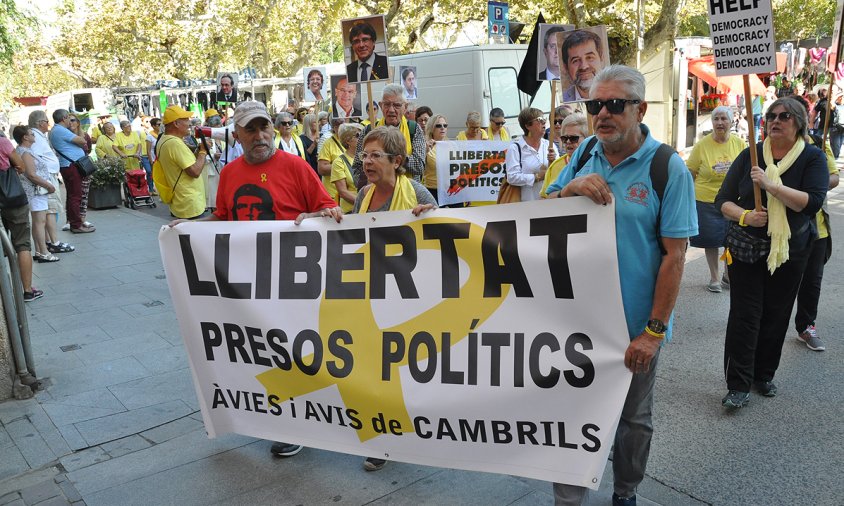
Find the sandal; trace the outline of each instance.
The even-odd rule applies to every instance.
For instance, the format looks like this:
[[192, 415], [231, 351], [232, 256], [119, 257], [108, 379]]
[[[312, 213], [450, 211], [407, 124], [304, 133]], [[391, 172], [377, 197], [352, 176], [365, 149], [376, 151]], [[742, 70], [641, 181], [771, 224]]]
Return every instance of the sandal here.
[[89, 227], [84, 225], [82, 227], [78, 228], [71, 228], [70, 230], [71, 232], [76, 234], [87, 233], [91, 233], [97, 230], [93, 227]]
[[50, 253], [46, 255], [35, 253], [33, 255], [33, 259], [40, 263], [45, 263], [56, 262], [60, 260], [60, 258]]
[[75, 251], [75, 247], [67, 243], [63, 242], [55, 243], [47, 242], [47, 248], [50, 253], [62, 253], [71, 252]]

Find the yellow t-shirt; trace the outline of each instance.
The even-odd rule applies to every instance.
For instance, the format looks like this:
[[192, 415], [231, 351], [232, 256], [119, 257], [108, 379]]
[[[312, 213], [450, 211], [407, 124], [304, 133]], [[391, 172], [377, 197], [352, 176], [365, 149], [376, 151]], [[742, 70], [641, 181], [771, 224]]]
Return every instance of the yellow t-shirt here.
[[715, 198], [732, 163], [741, 151], [747, 147], [746, 143], [736, 135], [731, 134], [726, 142], [722, 144], [715, 141], [710, 133], [695, 145], [686, 164], [688, 168], [695, 177], [694, 187], [696, 201], [708, 203], [714, 203]]
[[140, 160], [131, 156], [135, 154], [142, 153], [144, 142], [138, 132], [132, 130], [128, 136], [121, 131], [115, 134], [114, 145], [122, 149], [123, 153], [129, 157], [124, 159], [126, 171], [140, 169]]
[[[333, 164], [336, 158], [345, 152], [345, 150], [336, 135], [332, 135], [332, 137], [326, 140], [318, 154], [318, 160], [324, 160]], [[324, 186], [330, 194], [334, 186], [329, 176], [322, 176], [322, 181]]]
[[163, 135], [157, 147], [158, 156], [168, 184], [174, 188], [174, 196], [170, 206], [170, 211], [176, 218], [195, 218], [204, 212], [206, 203], [204, 187], [202, 178], [195, 178], [181, 172], [196, 163], [196, 158], [181, 138], [170, 135]]
[[547, 190], [551, 183], [555, 181], [559, 175], [567, 165], [569, 161], [569, 157], [568, 153], [564, 153], [561, 157], [558, 158], [551, 164], [546, 173], [544, 181], [540, 194], [541, 198], [547, 198]]
[[332, 171], [330, 177], [330, 188], [328, 188], [328, 193], [334, 200], [339, 202], [340, 206], [344, 213], [350, 213], [354, 207], [354, 202], [349, 202], [339, 197], [339, 193], [335, 184], [338, 181], [344, 180], [348, 190], [354, 194], [358, 193], [350, 169], [353, 161], [344, 153], [337, 157], [332, 164]]
[[423, 182], [426, 188], [428, 188], [436, 196], [438, 182], [436, 156], [436, 147], [432, 147], [428, 152], [426, 156], [426, 164], [423, 176]]
[[113, 140], [106, 135], [102, 134], [97, 138], [95, 150], [98, 159], [102, 159], [108, 157], [116, 157], [120, 156], [113, 150]]
[[[456, 140], [460, 141], [464, 141], [468, 140], [465, 131], [462, 131], [457, 134]], [[487, 133], [486, 130], [482, 129], [480, 130], [482, 139], [480, 140], [488, 140], [489, 138]]]

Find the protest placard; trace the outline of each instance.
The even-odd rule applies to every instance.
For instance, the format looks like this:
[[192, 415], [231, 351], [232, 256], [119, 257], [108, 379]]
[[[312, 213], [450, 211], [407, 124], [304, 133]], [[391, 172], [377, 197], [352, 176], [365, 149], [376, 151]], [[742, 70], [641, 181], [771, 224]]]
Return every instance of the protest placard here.
[[725, 76], [776, 72], [775, 45], [771, 0], [708, 0], [710, 28], [715, 60], [716, 76], [720, 77]]
[[343, 452], [428, 465], [503, 473], [598, 488], [632, 374], [622, 364], [629, 341], [620, 295], [613, 206], [598, 206], [583, 197], [542, 202], [432, 211], [416, 218], [408, 211], [345, 216], [342, 223], [311, 218], [298, 226], [282, 221], [188, 223], [162, 228], [159, 238], [165, 270], [187, 352], [205, 427], [211, 437], [231, 432]]
[[446, 205], [469, 202], [496, 202], [499, 187], [506, 175], [505, 155], [511, 141], [441, 141], [436, 143], [436, 149], [438, 192], [437, 198], [440, 205]]

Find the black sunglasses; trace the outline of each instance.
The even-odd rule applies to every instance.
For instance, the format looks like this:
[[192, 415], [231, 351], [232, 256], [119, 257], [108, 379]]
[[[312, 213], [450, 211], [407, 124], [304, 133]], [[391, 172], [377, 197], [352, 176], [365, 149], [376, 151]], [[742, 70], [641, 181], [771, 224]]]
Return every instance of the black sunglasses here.
[[598, 115], [605, 105], [609, 114], [622, 114], [627, 103], [635, 104], [639, 104], [642, 100], [634, 99], [620, 99], [611, 99], [606, 101], [596, 100], [589, 100], [585, 102], [587, 112], [592, 115]]
[[443, 128], [447, 129], [448, 128], [448, 124], [447, 124], [438, 123], [433, 126], [436, 128]]
[[574, 143], [578, 141], [581, 137], [580, 135], [575, 135], [567, 136], [563, 135], [565, 136], [560, 136], [560, 138], [563, 142], [568, 143]]
[[293, 125], [293, 122], [289, 121], [281, 121], [278, 123], [282, 126], [289, 126]]
[[563, 120], [561, 119], [555, 119], [554, 122], [555, 125], [561, 125], [563, 122]]
[[793, 116], [793, 114], [789, 112], [784, 112], [776, 113], [768, 112], [765, 116], [766, 122], [773, 122], [776, 118], [783, 122], [790, 120]]
[[493, 121], [491, 122], [498, 126], [502, 126], [507, 122], [503, 121]]

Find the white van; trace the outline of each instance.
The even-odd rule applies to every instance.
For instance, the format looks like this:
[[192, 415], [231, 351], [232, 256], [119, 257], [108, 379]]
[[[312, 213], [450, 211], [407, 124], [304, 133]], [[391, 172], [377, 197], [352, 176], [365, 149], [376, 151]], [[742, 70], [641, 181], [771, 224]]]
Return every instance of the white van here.
[[46, 111], [50, 119], [54, 110], [61, 109], [66, 109], [70, 111], [83, 112], [91, 110], [113, 113], [115, 112], [115, 104], [113, 95], [111, 90], [106, 88], [86, 88], [82, 89], [74, 89], [47, 97]]

